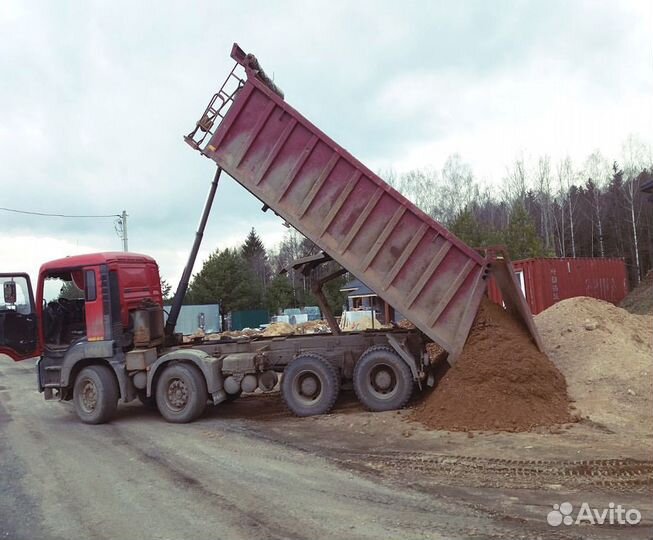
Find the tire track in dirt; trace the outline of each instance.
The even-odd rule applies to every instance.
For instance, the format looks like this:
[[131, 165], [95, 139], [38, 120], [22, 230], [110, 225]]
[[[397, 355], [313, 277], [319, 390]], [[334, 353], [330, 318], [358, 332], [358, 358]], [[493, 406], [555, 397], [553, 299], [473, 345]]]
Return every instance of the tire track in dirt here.
[[385, 476], [394, 475], [419, 474], [420, 480], [441, 482], [447, 480], [455, 484], [484, 487], [535, 488], [545, 485], [559, 485], [571, 488], [590, 488], [644, 492], [651, 491], [653, 484], [653, 461], [644, 461], [632, 459], [606, 459], [565, 461], [543, 460], [512, 460], [496, 458], [485, 458], [455, 455], [432, 455], [417, 453], [350, 453], [333, 458], [345, 467], [349, 466]]

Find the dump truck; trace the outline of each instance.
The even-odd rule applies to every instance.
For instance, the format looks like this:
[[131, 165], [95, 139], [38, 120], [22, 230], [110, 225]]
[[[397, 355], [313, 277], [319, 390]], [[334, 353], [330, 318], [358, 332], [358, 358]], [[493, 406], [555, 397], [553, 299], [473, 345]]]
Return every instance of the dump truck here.
[[[195, 238], [165, 325], [158, 267], [154, 259], [137, 253], [108, 252], [68, 257], [42, 264], [34, 297], [28, 274], [1, 274], [4, 304], [0, 305], [0, 351], [16, 360], [37, 357], [38, 387], [46, 399], [71, 400], [81, 421], [94, 424], [110, 421], [119, 402], [137, 400], [156, 406], [166, 421], [180, 423], [194, 421], [210, 403], [216, 406], [246, 393], [279, 391], [291, 412], [302, 417], [331, 411], [342, 387], [351, 385], [362, 405], [375, 412], [404, 407], [416, 390], [434, 384], [433, 361], [426, 352], [428, 342], [438, 343], [452, 365], [460, 355], [491, 275], [499, 286], [506, 309], [521, 322], [541, 350], [540, 340], [504, 249], [497, 248], [480, 251], [471, 248], [376, 175], [287, 103], [281, 90], [267, 75], [255, 57], [234, 44], [231, 54], [236, 63], [185, 140], [194, 149], [217, 164]], [[311, 283], [331, 333], [298, 336], [203, 339], [186, 343], [174, 330], [223, 170], [272, 211], [317, 245], [323, 252], [293, 262], [294, 269], [310, 276], [325, 262], [336, 261], [340, 269]], [[349, 271], [414, 324], [416, 328], [341, 332], [321, 290], [325, 282]]]

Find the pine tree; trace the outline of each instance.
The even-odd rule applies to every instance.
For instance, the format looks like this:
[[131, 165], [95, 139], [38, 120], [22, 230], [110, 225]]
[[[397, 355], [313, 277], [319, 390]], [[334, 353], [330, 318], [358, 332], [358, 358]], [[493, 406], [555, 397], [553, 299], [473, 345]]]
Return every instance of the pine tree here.
[[270, 269], [267, 252], [263, 243], [253, 227], [249, 233], [244, 243], [241, 247], [240, 252], [252, 272], [257, 277], [262, 293], [266, 290], [269, 279]]
[[190, 301], [197, 304], [204, 304], [219, 303], [224, 314], [234, 310], [249, 309], [256, 309], [262, 307], [260, 285], [239, 250], [228, 248], [222, 251], [217, 250], [208, 257], [199, 273], [195, 275], [190, 285], [189, 296]]
[[481, 247], [490, 243], [490, 231], [487, 226], [482, 225], [476, 218], [473, 211], [468, 207], [457, 214], [450, 226], [450, 230], [465, 243], [473, 247]]
[[274, 276], [270, 282], [265, 294], [265, 303], [268, 310], [271, 314], [276, 314], [282, 309], [290, 306], [293, 302], [293, 288], [286, 274], [279, 274]]
[[513, 206], [508, 227], [504, 232], [504, 242], [508, 248], [508, 252], [512, 260], [517, 260], [542, 256], [543, 250], [542, 240], [539, 236], [533, 219], [529, 214], [522, 202], [518, 201]]

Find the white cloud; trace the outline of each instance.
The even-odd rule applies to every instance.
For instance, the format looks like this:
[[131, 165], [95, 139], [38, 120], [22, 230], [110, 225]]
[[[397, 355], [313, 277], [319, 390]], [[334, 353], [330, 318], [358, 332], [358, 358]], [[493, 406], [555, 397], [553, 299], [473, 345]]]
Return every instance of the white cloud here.
[[71, 241], [64, 239], [45, 236], [35, 236], [27, 234], [9, 235], [0, 236], [2, 247], [0, 254], [0, 267], [3, 272], [27, 272], [30, 276], [35, 287], [38, 271], [41, 264], [46, 261], [97, 251], [95, 246]]
[[653, 132], [653, 100], [650, 94], [634, 86], [623, 86], [618, 93], [597, 92], [590, 81], [574, 77], [568, 65], [537, 57], [531, 64], [512, 70], [505, 70], [480, 78], [473, 74], [450, 71], [439, 73], [411, 73], [398, 77], [383, 88], [373, 106], [386, 111], [397, 119], [411, 119], [423, 126], [423, 131], [437, 133], [437, 138], [424, 137], [400, 157], [390, 156], [383, 166], [393, 165], [400, 170], [442, 163], [447, 155], [457, 152], [472, 164], [478, 176], [499, 181], [506, 167], [522, 152], [540, 155], [548, 154], [555, 160], [570, 155], [575, 162], [581, 163], [594, 148], [601, 148], [606, 155], [619, 157], [622, 143], [631, 132], [649, 135]]
[[[76, 3], [0, 2], [0, 118], [0, 206], [68, 213], [118, 213], [125, 208], [130, 215], [130, 248], [157, 257], [164, 277], [174, 283], [184, 266], [214, 169], [213, 164], [182, 143], [181, 136], [189, 131], [232, 64], [228, 54], [234, 40], [253, 52], [284, 90], [290, 103], [373, 169], [391, 166], [402, 169], [431, 165], [441, 166], [448, 154], [459, 152], [482, 178], [497, 179], [517, 154], [570, 154], [579, 163], [597, 147], [611, 160], [631, 131], [649, 138], [653, 132], [653, 71], [649, 55], [653, 27], [651, 2], [449, 2], [313, 1], [309, 8], [298, 2], [196, 2], [190, 10], [187, 4], [163, 1], [156, 4], [120, 1]], [[0, 268], [15, 268], [19, 261], [32, 270], [45, 260], [83, 251], [120, 249], [111, 220], [78, 221], [23, 217], [0, 212]], [[269, 247], [280, 240], [285, 230], [274, 216], [260, 212], [261, 204], [233, 181], [224, 179], [219, 188], [199, 260], [217, 247], [237, 246], [253, 225]]]

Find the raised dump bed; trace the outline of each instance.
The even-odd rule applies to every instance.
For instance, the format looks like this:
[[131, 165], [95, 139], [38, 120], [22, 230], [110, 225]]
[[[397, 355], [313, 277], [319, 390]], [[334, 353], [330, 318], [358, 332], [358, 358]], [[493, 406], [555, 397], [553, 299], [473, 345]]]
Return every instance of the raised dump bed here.
[[[367, 285], [449, 353], [449, 361], [453, 362], [464, 344], [485, 289], [491, 261], [467, 245], [395, 190], [286, 102], [281, 91], [266, 76], [254, 56], [245, 54], [235, 43], [231, 55], [237, 63], [186, 141], [216, 163], [260, 200]], [[521, 313], [527, 326], [532, 326], [531, 314]], [[504, 282], [513, 283], [515, 278], [508, 273]]]

